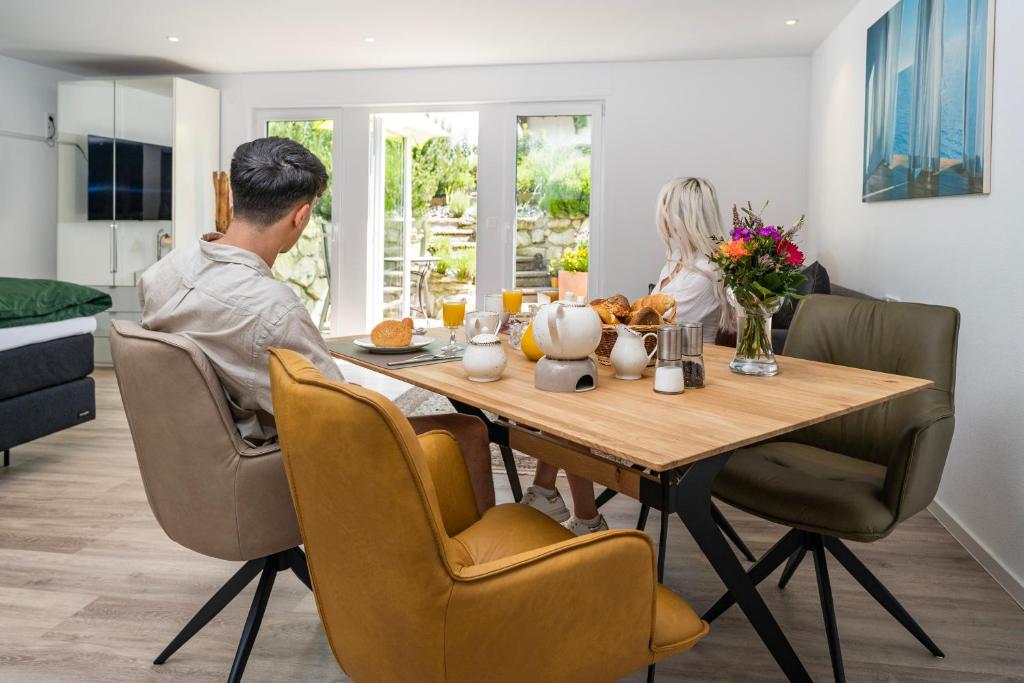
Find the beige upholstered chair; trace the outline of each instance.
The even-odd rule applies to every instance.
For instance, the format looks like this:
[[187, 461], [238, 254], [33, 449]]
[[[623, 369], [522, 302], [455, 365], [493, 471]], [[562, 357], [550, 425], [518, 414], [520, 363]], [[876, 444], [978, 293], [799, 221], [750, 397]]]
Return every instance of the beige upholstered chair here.
[[305, 585], [310, 586], [304, 553], [298, 548], [301, 540], [278, 445], [251, 448], [239, 436], [218, 378], [206, 357], [192, 342], [182, 336], [149, 331], [132, 322], [115, 321], [110, 337], [114, 365], [148, 501], [159, 524], [172, 540], [198, 553], [225, 560], [246, 562], [236, 574], [212, 597], [154, 661], [159, 665], [198, 632], [256, 577], [260, 577], [228, 681], [240, 681], [278, 571], [291, 569]]

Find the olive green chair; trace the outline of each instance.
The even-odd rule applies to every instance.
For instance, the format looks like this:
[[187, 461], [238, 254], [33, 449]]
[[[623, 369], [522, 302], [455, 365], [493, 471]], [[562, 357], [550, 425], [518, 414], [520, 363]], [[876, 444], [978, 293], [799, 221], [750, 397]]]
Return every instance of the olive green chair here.
[[[785, 355], [931, 380], [932, 388], [736, 451], [715, 481], [714, 492], [718, 498], [753, 515], [793, 528], [748, 571], [755, 584], [763, 580], [788, 559], [778, 585], [783, 589], [808, 551], [813, 557], [835, 680], [845, 680], [825, 553], [826, 549], [880, 604], [938, 658], [943, 653], [880, 582], [842, 541], [872, 542], [886, 537], [898, 524], [924, 509], [932, 501], [940, 481], [954, 429], [954, 398], [959, 312], [953, 308], [909, 303], [893, 303], [814, 294], [802, 302], [791, 325]], [[709, 624], [735, 601], [726, 594], [703, 617]]]

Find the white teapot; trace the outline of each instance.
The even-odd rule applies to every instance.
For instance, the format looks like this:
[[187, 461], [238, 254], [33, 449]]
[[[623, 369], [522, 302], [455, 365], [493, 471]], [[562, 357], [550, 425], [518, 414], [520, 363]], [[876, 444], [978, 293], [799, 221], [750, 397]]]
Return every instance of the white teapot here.
[[609, 359], [614, 370], [616, 378], [624, 380], [638, 380], [642, 378], [642, 374], [656, 351], [657, 347], [646, 353], [645, 342], [648, 336], [657, 338], [657, 334], [652, 332], [642, 335], [626, 326], [621, 324], [616, 327], [617, 336], [616, 341], [609, 355]]
[[601, 340], [602, 324], [599, 316], [589, 305], [568, 300], [561, 300], [546, 305], [540, 308], [533, 320], [533, 336], [539, 348], [548, 358], [562, 360], [573, 360], [587, 358], [595, 351]]

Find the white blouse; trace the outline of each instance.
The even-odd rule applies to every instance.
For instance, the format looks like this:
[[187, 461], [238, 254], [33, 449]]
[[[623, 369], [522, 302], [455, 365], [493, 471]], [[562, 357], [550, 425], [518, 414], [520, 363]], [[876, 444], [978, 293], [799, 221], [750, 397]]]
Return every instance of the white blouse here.
[[662, 288], [662, 282], [671, 276], [679, 262], [673, 258], [667, 261], [659, 276], [653, 292], [667, 294], [673, 297], [677, 303], [676, 322], [702, 322], [704, 343], [714, 343], [719, 327], [720, 307], [714, 292], [714, 267], [706, 257], [699, 256], [692, 267], [684, 267]]

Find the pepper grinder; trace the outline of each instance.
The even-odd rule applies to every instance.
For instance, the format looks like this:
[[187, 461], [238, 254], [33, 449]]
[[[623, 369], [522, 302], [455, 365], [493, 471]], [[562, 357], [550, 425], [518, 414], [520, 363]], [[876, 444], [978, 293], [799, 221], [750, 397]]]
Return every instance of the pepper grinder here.
[[703, 355], [703, 322], [682, 322], [681, 326], [682, 330], [682, 363], [684, 379], [685, 388], [704, 388], [705, 369]]
[[664, 394], [682, 394], [685, 388], [682, 355], [682, 331], [680, 325], [668, 324], [659, 326], [657, 330], [657, 358], [654, 376], [654, 392]]

